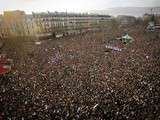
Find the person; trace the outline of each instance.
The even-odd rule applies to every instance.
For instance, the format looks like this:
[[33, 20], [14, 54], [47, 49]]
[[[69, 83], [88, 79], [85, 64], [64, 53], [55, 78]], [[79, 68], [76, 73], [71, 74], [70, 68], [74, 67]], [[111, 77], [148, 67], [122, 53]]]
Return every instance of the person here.
[[1, 54], [0, 57], [0, 74], [5, 74], [10, 72], [12, 68], [11, 67], [12, 60], [11, 59], [7, 59], [6, 55], [5, 54]]

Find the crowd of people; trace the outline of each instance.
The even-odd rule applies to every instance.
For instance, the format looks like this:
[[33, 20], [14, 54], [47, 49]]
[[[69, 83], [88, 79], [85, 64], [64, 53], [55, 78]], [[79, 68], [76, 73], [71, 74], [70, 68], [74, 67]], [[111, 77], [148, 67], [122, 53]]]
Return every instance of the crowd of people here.
[[[137, 28], [130, 28], [126, 31], [135, 39], [132, 43], [125, 44], [121, 41], [116, 39], [115, 38], [124, 34], [122, 28], [114, 30], [105, 30], [97, 32], [92, 32], [81, 35], [71, 36], [50, 40], [42, 41], [42, 43], [38, 45], [34, 45], [33, 50], [28, 53], [24, 61], [16, 62], [16, 59], [13, 60], [17, 69], [14, 75], [10, 74], [4, 75], [0, 77], [0, 119], [17, 120], [17, 119], [26, 120], [40, 119], [45, 120], [156, 120], [160, 119], [160, 101], [159, 103], [160, 95], [160, 40], [156, 33], [145, 32], [139, 25]], [[108, 45], [122, 49], [122, 51], [106, 50], [105, 45]]]

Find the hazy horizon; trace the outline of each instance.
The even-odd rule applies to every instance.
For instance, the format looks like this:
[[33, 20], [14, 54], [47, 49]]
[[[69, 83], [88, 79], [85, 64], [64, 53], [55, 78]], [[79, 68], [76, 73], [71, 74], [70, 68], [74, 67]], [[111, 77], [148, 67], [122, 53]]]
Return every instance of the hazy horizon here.
[[93, 10], [104, 10], [109, 8], [126, 7], [156, 7], [160, 6], [160, 1], [158, 0], [83, 0], [79, 1], [69, 0], [68, 1], [62, 0], [57, 1], [53, 0], [11, 0], [13, 1], [7, 0], [0, 0], [0, 13], [3, 13], [3, 11], [14, 10], [22, 10], [26, 12], [27, 13], [31, 13], [32, 11], [37, 12], [51, 11], [55, 11], [66, 12], [64, 11], [71, 12], [76, 12], [74, 13], [80, 12], [78, 13], [87, 12]]

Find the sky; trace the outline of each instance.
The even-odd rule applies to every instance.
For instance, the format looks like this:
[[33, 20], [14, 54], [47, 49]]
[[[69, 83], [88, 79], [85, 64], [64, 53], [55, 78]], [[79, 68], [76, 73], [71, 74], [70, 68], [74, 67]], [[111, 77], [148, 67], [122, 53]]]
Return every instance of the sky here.
[[104, 10], [108, 8], [119, 7], [145, 7], [160, 6], [160, 0], [0, 0], [0, 13], [1, 13], [6, 10], [23, 10], [28, 13], [30, 13], [33, 11], [35, 12], [50, 11], [73, 12], [86, 12], [92, 10]]

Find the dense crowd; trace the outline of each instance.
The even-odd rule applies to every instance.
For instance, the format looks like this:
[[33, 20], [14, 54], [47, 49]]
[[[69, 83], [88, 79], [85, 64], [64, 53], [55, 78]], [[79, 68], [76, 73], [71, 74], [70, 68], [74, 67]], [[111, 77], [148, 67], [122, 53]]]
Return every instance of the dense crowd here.
[[[34, 49], [27, 54], [27, 56], [23, 62], [14, 60], [17, 69], [16, 73], [0, 76], [0, 120], [15, 120], [19, 119], [24, 120], [51, 120], [49, 119], [56, 120], [156, 120], [160, 119], [160, 43], [160, 39], [157, 32], [145, 32], [139, 25], [135, 28], [130, 28], [126, 30], [134, 39], [133, 43], [124, 44], [122, 41], [115, 39], [123, 34], [122, 28], [115, 30], [105, 30], [98, 32], [92, 32], [81, 35], [71, 36], [45, 41], [38, 45], [34, 45]], [[105, 45], [108, 45], [122, 49], [122, 51], [106, 50]]]

